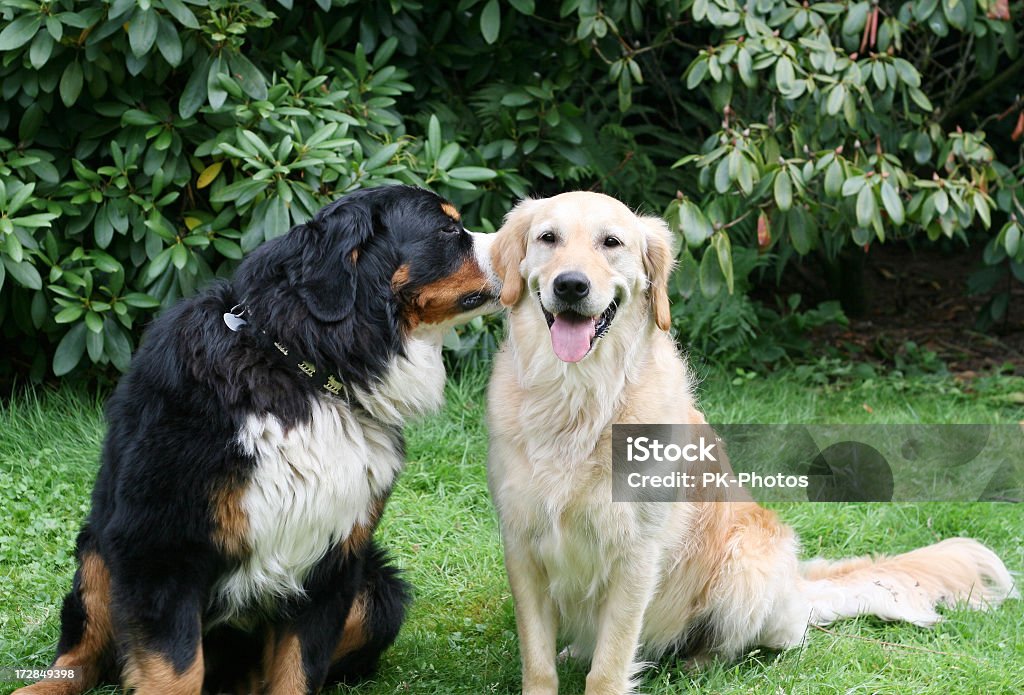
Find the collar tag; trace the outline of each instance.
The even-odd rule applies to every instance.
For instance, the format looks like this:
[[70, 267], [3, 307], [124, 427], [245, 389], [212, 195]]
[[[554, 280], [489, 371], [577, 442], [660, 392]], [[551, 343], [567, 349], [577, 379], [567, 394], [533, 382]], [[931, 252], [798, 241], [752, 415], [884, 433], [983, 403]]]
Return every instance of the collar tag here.
[[230, 311], [223, 314], [223, 320], [225, 324], [231, 331], [236, 332], [248, 323], [242, 316], [246, 313], [246, 310], [242, 304], [238, 304]]

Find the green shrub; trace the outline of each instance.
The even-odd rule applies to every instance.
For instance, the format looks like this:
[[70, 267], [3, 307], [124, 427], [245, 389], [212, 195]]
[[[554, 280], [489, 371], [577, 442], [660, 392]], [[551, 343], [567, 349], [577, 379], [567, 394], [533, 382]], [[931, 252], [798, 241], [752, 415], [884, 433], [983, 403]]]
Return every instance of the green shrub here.
[[[387, 2], [260, 0], [6, 0], [0, 13], [0, 324], [18, 373], [63, 375], [90, 364], [123, 370], [147, 317], [217, 275], [228, 274], [247, 251], [305, 219], [324, 202], [358, 187], [398, 181], [428, 186], [459, 203], [470, 226], [493, 230], [517, 197], [592, 187], [666, 215], [685, 237], [677, 297], [677, 329], [708, 353], [735, 360], [752, 345], [761, 362], [798, 347], [799, 326], [837, 316], [832, 304], [807, 315], [789, 303], [766, 309], [747, 298], [747, 289], [781, 275], [788, 263], [805, 256], [833, 264], [845, 249], [902, 237], [979, 239], [991, 267], [974, 284], [983, 291], [1012, 274], [1024, 279], [1022, 168], [1008, 133], [1011, 121], [976, 118], [1021, 108], [1005, 87], [1019, 83], [1023, 8], [1018, 0], [935, 0], [805, 4], [780, 0], [567, 0], [555, 5], [525, 0], [391, 0]], [[471, 327], [456, 346], [463, 355], [493, 345]], [[1005, 313], [1008, 294], [987, 308], [992, 319]], [[995, 130], [999, 148], [980, 126]]]

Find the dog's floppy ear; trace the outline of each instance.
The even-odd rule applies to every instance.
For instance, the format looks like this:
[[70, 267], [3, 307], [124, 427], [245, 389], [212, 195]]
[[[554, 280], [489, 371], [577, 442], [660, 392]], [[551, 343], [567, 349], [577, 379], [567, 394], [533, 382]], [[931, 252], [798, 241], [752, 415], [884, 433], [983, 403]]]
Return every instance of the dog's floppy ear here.
[[520, 269], [521, 264], [526, 255], [527, 237], [536, 205], [539, 201], [531, 199], [524, 199], [517, 204], [506, 216], [503, 226], [498, 232], [491, 249], [491, 259], [494, 270], [502, 280], [501, 303], [508, 308], [517, 303], [522, 293], [524, 284]]
[[640, 218], [645, 231], [646, 246], [643, 258], [645, 270], [649, 278], [652, 308], [657, 326], [667, 332], [671, 326], [670, 302], [668, 296], [668, 281], [675, 264], [673, 256], [672, 235], [668, 226], [661, 218], [645, 216]]
[[306, 242], [302, 252], [302, 274], [298, 284], [299, 294], [315, 318], [324, 322], [339, 322], [351, 312], [356, 299], [357, 271], [360, 249], [374, 234], [373, 216], [369, 207], [361, 201], [348, 202], [343, 200], [322, 210], [308, 225], [303, 236]]

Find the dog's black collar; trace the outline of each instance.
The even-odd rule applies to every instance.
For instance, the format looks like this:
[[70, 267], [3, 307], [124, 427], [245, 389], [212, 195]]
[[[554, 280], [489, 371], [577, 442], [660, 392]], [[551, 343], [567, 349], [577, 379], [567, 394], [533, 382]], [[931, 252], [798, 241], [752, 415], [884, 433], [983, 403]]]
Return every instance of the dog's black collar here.
[[[333, 396], [348, 401], [348, 392], [343, 382], [335, 375], [325, 370], [320, 369], [315, 363], [304, 359], [288, 346], [278, 341], [272, 340], [264, 330], [259, 330], [261, 343], [269, 343], [267, 351], [289, 367], [295, 367], [300, 374], [311, 380], [319, 388]], [[244, 318], [249, 311], [242, 301], [233, 307], [230, 311], [223, 314], [223, 320], [228, 329], [234, 332], [238, 332], [244, 327], [249, 325], [249, 321]]]

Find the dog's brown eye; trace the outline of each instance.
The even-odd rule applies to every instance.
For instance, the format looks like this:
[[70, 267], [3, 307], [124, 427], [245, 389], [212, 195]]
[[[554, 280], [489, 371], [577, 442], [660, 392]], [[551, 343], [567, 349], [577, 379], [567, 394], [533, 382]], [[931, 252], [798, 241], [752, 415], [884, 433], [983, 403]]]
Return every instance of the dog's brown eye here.
[[543, 233], [538, 236], [538, 240], [545, 243], [552, 243], [556, 242], [557, 238], [553, 232], [548, 231]]
[[605, 247], [614, 248], [622, 246], [622, 242], [617, 238], [613, 236], [608, 236], [610, 237], [606, 237], [603, 243]]

